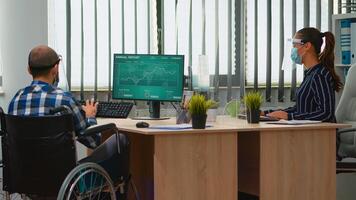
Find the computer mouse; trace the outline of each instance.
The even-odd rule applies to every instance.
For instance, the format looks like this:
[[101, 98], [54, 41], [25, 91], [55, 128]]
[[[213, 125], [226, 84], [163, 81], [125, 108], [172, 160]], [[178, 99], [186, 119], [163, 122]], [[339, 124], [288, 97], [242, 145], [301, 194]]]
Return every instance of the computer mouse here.
[[141, 122], [137, 122], [136, 125], [137, 128], [148, 128], [149, 126], [150, 125], [146, 122], [142, 121]]

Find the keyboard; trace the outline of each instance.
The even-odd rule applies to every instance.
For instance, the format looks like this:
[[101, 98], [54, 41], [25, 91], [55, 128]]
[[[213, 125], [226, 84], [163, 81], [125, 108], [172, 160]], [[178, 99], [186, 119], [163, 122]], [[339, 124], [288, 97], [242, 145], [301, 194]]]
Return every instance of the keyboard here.
[[[127, 118], [133, 106], [133, 103], [129, 102], [110, 102], [102, 101], [104, 102], [99, 101], [98, 104], [97, 112], [96, 117], [109, 118]], [[81, 101], [79, 102], [83, 105], [85, 105], [85, 101]]]

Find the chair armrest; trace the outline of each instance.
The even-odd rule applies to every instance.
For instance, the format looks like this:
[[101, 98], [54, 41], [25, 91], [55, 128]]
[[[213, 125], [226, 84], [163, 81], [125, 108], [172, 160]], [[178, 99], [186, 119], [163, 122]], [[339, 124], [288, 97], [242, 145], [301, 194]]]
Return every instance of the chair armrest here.
[[354, 172], [352, 173], [356, 172], [356, 162], [347, 162], [337, 161], [336, 164], [336, 172], [339, 173], [343, 173]]
[[81, 137], [85, 137], [95, 135], [104, 131], [112, 130], [116, 130], [117, 129], [115, 124], [113, 123], [108, 123], [110, 124], [99, 125], [91, 126], [86, 129], [82, 135], [78, 136], [79, 138]]
[[338, 130], [337, 133], [340, 134], [350, 132], [356, 132], [356, 128], [346, 128], [344, 129]]
[[65, 105], [61, 105], [61, 106], [54, 108], [50, 109], [49, 113], [52, 115], [56, 114], [57, 113], [66, 114], [70, 114], [72, 113], [71, 109], [67, 106]]

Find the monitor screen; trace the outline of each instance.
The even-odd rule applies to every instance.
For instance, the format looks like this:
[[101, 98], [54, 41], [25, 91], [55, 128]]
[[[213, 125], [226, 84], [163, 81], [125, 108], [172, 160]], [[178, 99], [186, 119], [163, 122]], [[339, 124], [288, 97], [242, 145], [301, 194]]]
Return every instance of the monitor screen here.
[[183, 89], [184, 65], [184, 55], [148, 55], [126, 54], [114, 54], [113, 90], [113, 95], [111, 96], [115, 99], [119, 99], [163, 101], [181, 101], [182, 97]]

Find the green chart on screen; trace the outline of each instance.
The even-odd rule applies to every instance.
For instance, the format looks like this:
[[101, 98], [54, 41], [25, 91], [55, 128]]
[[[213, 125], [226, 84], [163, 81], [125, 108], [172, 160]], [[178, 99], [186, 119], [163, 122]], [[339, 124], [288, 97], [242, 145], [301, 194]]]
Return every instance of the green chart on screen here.
[[113, 98], [120, 99], [145, 100], [172, 101], [179, 101], [182, 99], [183, 83], [184, 57], [175, 55], [133, 55], [115, 54], [114, 57], [113, 92]]

